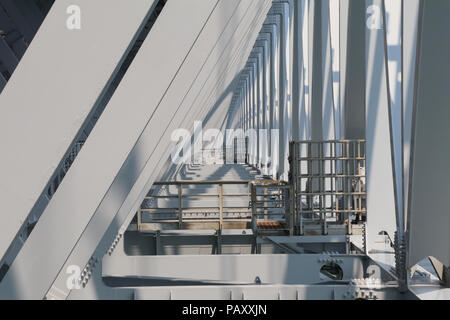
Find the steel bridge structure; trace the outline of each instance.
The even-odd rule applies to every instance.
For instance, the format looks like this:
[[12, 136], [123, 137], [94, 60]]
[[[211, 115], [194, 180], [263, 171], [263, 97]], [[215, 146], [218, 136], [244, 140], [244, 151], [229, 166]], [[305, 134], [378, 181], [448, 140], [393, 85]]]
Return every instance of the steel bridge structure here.
[[450, 299], [450, 148], [445, 141], [450, 142], [450, 63], [450, 0], [74, 0], [0, 0], [0, 299], [115, 299], [320, 300]]

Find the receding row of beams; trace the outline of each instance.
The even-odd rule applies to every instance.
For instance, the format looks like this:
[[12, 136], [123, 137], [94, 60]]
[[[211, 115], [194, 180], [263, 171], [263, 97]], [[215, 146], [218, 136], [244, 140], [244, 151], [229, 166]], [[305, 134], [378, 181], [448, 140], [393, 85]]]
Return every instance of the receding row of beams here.
[[[428, 195], [425, 202], [431, 211], [434, 195], [417, 186], [426, 182], [427, 163], [435, 163], [435, 170], [449, 170], [440, 163], [423, 159], [419, 167], [411, 167], [410, 162], [420, 157], [416, 150], [426, 151], [426, 142], [417, 138], [421, 122], [428, 118], [442, 119], [447, 100], [427, 101], [440, 104], [431, 116], [421, 112], [421, 90], [431, 90], [419, 76], [420, 70], [429, 61], [432, 69], [440, 60], [439, 48], [446, 52], [445, 39], [433, 37], [431, 31], [424, 36], [424, 31], [433, 30], [434, 35], [445, 33], [446, 23], [431, 26], [431, 12], [439, 18], [449, 10], [446, 0], [431, 1], [411, 0], [400, 2], [401, 18], [397, 17], [400, 46], [388, 47], [389, 28], [388, 19], [393, 19], [393, 4], [382, 0], [339, 0], [339, 33], [332, 29], [332, 13], [329, 0], [274, 1], [274, 2], [249, 60], [241, 75], [232, 106], [238, 117], [237, 127], [244, 130], [255, 129], [258, 134], [261, 129], [280, 130], [278, 135], [259, 136], [257, 142], [248, 150], [249, 161], [262, 169], [264, 173], [283, 180], [289, 179], [288, 146], [290, 140], [367, 139], [367, 173], [368, 245], [369, 254], [380, 232], [387, 232], [392, 239], [396, 231], [403, 238], [408, 224], [408, 217], [424, 217], [424, 213], [417, 212], [419, 195]], [[434, 79], [427, 79], [434, 89], [444, 97], [442, 85], [450, 76], [439, 71]], [[434, 221], [445, 221], [444, 207], [450, 205], [443, 195], [438, 201], [440, 209]], [[444, 149], [437, 147], [432, 157], [447, 157]], [[436, 56], [421, 56], [416, 53], [426, 52], [425, 43]], [[398, 55], [397, 66], [391, 66], [391, 55]], [[333, 66], [339, 64], [339, 75], [336, 81]], [[401, 90], [400, 101], [395, 100], [394, 90]], [[333, 46], [333, 37], [339, 35], [338, 47]], [[445, 138], [447, 129], [440, 126], [441, 136]], [[450, 251], [441, 246], [432, 252]], [[414, 144], [420, 143], [413, 154]], [[441, 238], [449, 234], [441, 231]], [[415, 176], [421, 180], [410, 181]], [[448, 254], [441, 255], [447, 261]], [[423, 249], [418, 256], [425, 255]]]

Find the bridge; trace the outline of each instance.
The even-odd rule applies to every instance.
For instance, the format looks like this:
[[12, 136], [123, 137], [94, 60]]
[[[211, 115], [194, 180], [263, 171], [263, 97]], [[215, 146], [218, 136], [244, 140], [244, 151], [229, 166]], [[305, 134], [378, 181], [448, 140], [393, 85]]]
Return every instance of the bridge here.
[[312, 299], [331, 300], [450, 299], [450, 214], [450, 173], [448, 159], [450, 81], [449, 0], [186, 0], [98, 0], [94, 1], [0, 0], [0, 211], [0, 299], [154, 299], [167, 300], [192, 299], [243, 300], [251, 299], [296, 300]]

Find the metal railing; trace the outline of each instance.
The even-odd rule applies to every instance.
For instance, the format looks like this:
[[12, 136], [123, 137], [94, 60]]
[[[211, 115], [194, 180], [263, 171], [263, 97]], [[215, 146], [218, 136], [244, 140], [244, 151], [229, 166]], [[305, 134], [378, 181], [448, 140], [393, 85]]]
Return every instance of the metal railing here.
[[[287, 184], [279, 182], [273, 183], [262, 183], [256, 182], [251, 184], [251, 200], [250, 205], [252, 209], [252, 228], [254, 232], [265, 230], [263, 229], [282, 231], [287, 231], [291, 234], [293, 234], [293, 221], [294, 205], [292, 187]], [[265, 223], [270, 221], [272, 223]]]
[[[262, 231], [267, 227], [274, 226], [275, 231], [285, 231], [292, 235], [304, 235], [353, 234], [355, 230], [362, 230], [366, 219], [366, 172], [365, 140], [336, 140], [334, 141], [299, 141], [290, 143], [290, 183], [269, 180], [249, 181], [182, 181], [158, 182], [154, 184], [154, 189], [146, 199], [151, 205], [142, 206], [138, 213], [138, 230], [144, 223], [177, 223], [179, 229], [183, 229], [187, 223], [194, 222], [205, 223], [206, 227], [222, 231], [225, 222], [236, 221], [247, 223], [236, 229], [248, 228], [248, 223], [255, 233]], [[158, 188], [167, 193], [156, 192]]]
[[[252, 211], [251, 207], [252, 187], [255, 183], [260, 184], [275, 184], [279, 182], [275, 181], [169, 181], [167, 182], [156, 182], [153, 189], [145, 199], [143, 206], [138, 210], [137, 226], [138, 230], [142, 230], [142, 225], [148, 223], [177, 223], [179, 229], [183, 229], [184, 224], [188, 222], [202, 222], [217, 223], [217, 229], [222, 230], [226, 221], [252, 222]], [[160, 194], [165, 191], [165, 195]], [[150, 202], [146, 206], [146, 201]]]

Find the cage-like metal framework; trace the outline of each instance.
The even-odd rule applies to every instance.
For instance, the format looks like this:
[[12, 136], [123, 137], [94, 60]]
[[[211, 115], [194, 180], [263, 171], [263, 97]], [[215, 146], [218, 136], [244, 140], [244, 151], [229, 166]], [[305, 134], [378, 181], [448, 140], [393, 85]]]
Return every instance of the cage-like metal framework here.
[[[291, 166], [290, 177], [294, 190], [296, 198], [294, 223], [296, 231], [301, 235], [310, 232], [325, 234], [334, 233], [341, 233], [352, 234], [355, 226], [361, 226], [366, 220], [366, 175], [365, 140], [333, 140], [331, 141], [304, 141], [292, 142], [290, 146], [290, 162]], [[320, 226], [320, 232], [316, 226]]]

